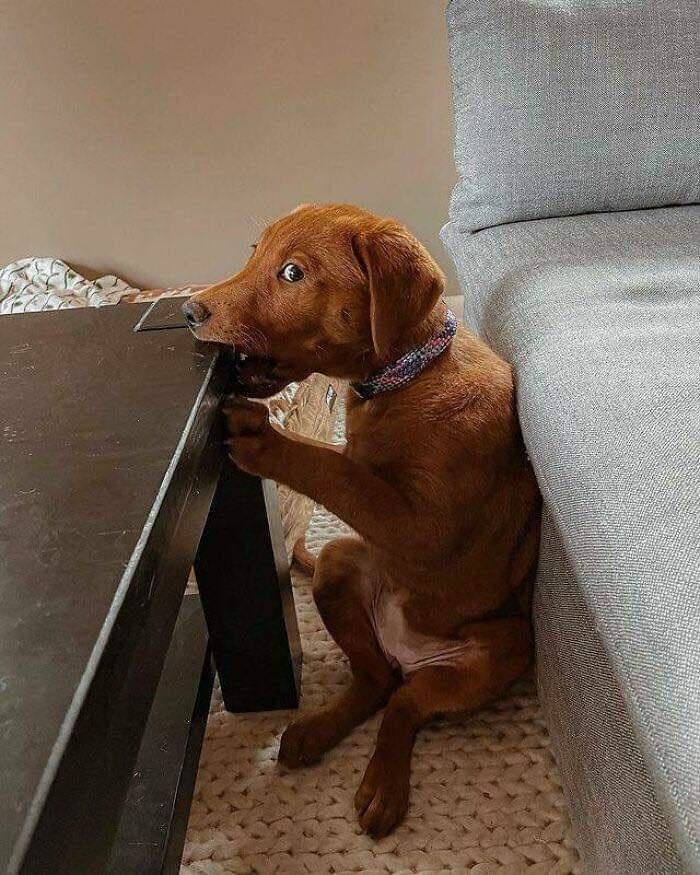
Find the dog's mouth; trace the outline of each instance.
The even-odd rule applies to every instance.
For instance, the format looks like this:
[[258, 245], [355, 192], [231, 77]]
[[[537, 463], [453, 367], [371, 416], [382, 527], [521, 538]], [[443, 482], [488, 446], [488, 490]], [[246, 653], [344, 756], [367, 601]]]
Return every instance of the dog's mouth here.
[[236, 347], [230, 348], [227, 358], [230, 370], [231, 388], [233, 393], [251, 397], [265, 398], [280, 392], [292, 379], [284, 374], [282, 364], [275, 358], [250, 354], [243, 349]]

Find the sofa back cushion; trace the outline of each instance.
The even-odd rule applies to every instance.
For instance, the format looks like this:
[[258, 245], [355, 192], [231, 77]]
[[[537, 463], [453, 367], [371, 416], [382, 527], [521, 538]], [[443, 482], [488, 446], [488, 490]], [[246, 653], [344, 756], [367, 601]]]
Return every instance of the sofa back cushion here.
[[452, 199], [450, 216], [460, 230], [471, 231], [504, 223], [545, 217], [700, 202], [700, 77], [698, 61], [700, 38], [700, 3], [696, 0], [451, 0], [447, 12], [456, 122], [456, 160], [459, 177]]

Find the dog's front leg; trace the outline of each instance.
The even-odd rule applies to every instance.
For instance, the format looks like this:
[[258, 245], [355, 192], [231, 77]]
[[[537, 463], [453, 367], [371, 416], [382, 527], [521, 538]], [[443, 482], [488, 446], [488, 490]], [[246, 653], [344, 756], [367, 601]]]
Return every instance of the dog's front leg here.
[[376, 542], [385, 547], [393, 542], [397, 531], [415, 522], [415, 513], [406, 500], [396, 489], [369, 469], [343, 455], [342, 449], [301, 438], [276, 429], [270, 422], [267, 408], [262, 404], [236, 398], [226, 403], [223, 409], [230, 435], [228, 443], [231, 459], [245, 471], [283, 483], [323, 505], [370, 542]]

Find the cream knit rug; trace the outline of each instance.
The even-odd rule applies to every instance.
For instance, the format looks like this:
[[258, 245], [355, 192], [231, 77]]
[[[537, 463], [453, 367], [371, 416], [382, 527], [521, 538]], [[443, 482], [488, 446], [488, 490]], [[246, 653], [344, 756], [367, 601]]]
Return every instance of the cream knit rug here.
[[[496, 873], [575, 873], [579, 870], [558, 774], [532, 680], [520, 682], [505, 700], [461, 723], [444, 723], [426, 729], [419, 735], [413, 762], [411, 803], [408, 817], [395, 833], [376, 843], [359, 831], [352, 800], [372, 751], [380, 716], [359, 728], [317, 766], [296, 771], [285, 771], [275, 763], [280, 735], [295, 712], [232, 715], [224, 711], [218, 692], [213, 699], [180, 875], [232, 873], [427, 873], [471, 873], [477, 875]], [[309, 577], [296, 574], [293, 583], [304, 654], [302, 709], [314, 709], [349, 682], [348, 664], [326, 632], [313, 604]], [[312, 551], [345, 531], [342, 524], [318, 506], [306, 536]]]

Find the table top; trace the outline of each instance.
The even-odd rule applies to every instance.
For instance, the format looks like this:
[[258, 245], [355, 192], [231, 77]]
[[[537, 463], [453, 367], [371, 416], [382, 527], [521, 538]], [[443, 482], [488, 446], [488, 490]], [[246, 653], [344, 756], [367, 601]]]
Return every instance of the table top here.
[[0, 801], [0, 870], [4, 872], [37, 821], [65, 746], [130, 583], [131, 574], [181, 455], [186, 452], [189, 433], [213, 373], [216, 351], [199, 343], [185, 330], [132, 330], [149, 306], [130, 305], [0, 317]]

